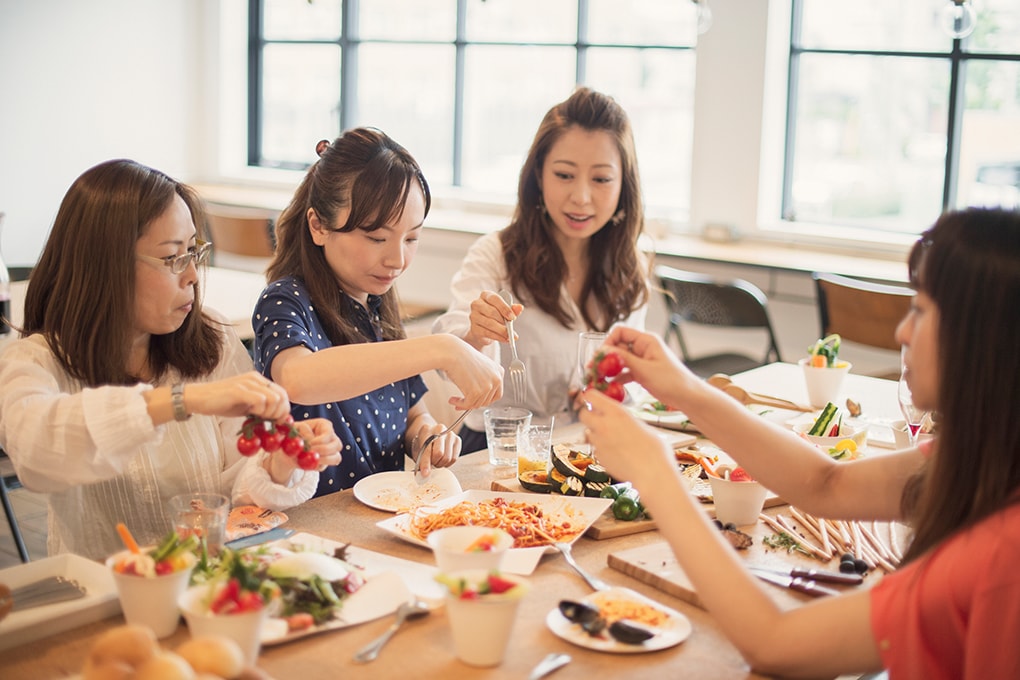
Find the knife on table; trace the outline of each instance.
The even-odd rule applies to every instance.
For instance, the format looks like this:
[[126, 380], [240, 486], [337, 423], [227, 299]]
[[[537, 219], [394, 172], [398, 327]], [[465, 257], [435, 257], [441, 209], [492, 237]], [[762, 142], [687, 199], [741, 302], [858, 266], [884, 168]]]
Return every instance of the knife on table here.
[[289, 528], [277, 527], [272, 529], [233, 540], [225, 543], [225, 547], [236, 549], [244, 548], [262, 544], [268, 542], [283, 539], [293, 535], [294, 530]]
[[815, 581], [799, 577], [792, 577], [787, 575], [783, 575], [768, 571], [763, 571], [751, 568], [752, 573], [762, 580], [814, 597], [828, 596], [841, 594], [837, 590], [818, 585]]
[[828, 571], [811, 568], [807, 569], [794, 567], [789, 569], [771, 569], [763, 567], [751, 566], [750, 571], [770, 573], [777, 575], [823, 582], [846, 585], [860, 585], [863, 581], [863, 576], [857, 573], [845, 573]]

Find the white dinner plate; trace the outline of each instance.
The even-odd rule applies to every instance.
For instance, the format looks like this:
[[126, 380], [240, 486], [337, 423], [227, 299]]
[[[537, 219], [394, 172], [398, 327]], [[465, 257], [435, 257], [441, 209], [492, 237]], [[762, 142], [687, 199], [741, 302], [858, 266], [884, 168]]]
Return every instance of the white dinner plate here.
[[[612, 505], [612, 499], [473, 490], [469, 490], [422, 508], [421, 512], [437, 512], [465, 501], [476, 503], [496, 498], [503, 498], [511, 502], [522, 502], [538, 506], [542, 509], [544, 515], [554, 521], [568, 519], [579, 529], [574, 538], [567, 542], [572, 544], [579, 537]], [[524, 575], [531, 574], [546, 551], [557, 552], [550, 545], [525, 548], [512, 548], [507, 551], [502, 566], [503, 571]], [[428, 544], [410, 532], [410, 515], [400, 514], [376, 524], [381, 528], [404, 540], [428, 549]]]
[[111, 572], [104, 564], [73, 554], [61, 554], [0, 570], [0, 581], [13, 589], [47, 577], [56, 576], [75, 581], [86, 590], [86, 596], [78, 599], [12, 612], [0, 622], [0, 650], [7, 649], [30, 641], [62, 632], [69, 629], [116, 615], [120, 612], [120, 604]]
[[677, 645], [687, 639], [692, 631], [692, 625], [687, 617], [632, 590], [625, 588], [613, 588], [583, 597], [582, 602], [594, 605], [596, 598], [609, 598], [634, 602], [655, 608], [667, 616], [666, 621], [661, 625], [653, 628], [656, 632], [655, 636], [639, 644], [630, 644], [619, 642], [604, 632], [597, 636], [593, 636], [584, 631], [579, 624], [571, 622], [563, 616], [557, 607], [550, 611], [546, 618], [546, 624], [555, 635], [573, 644], [597, 651], [626, 654], [656, 651]]
[[[269, 618], [262, 629], [262, 644], [268, 646], [281, 644], [319, 633], [351, 627], [389, 615], [402, 603], [416, 597], [425, 601], [433, 608], [442, 606], [446, 589], [433, 579], [437, 571], [434, 567], [355, 547], [349, 545], [345, 561], [357, 568], [365, 579], [365, 584], [345, 599], [338, 617], [323, 624], [288, 633], [286, 622], [278, 618]], [[294, 548], [331, 554], [343, 544], [325, 538], [305, 533], [301, 533], [269, 545], [270, 551], [274, 548], [287, 549]]]
[[630, 410], [641, 420], [652, 425], [663, 428], [681, 431], [697, 431], [697, 429], [683, 412], [677, 411], [655, 411], [642, 408], [634, 408]]
[[434, 468], [425, 482], [419, 485], [410, 471], [393, 471], [374, 474], [363, 478], [354, 485], [353, 490], [355, 497], [364, 504], [375, 509], [390, 512], [407, 512], [410, 508], [435, 502], [461, 493], [463, 490], [458, 479], [449, 468]]

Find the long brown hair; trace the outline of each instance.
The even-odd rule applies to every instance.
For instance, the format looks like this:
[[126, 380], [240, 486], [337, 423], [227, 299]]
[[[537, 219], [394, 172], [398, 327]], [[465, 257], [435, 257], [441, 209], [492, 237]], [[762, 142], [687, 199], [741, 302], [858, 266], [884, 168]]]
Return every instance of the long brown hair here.
[[[130, 160], [119, 159], [104, 162], [86, 171], [72, 184], [62, 202], [43, 252], [30, 278], [26, 296], [23, 335], [41, 333], [65, 371], [89, 387], [107, 384], [131, 384], [141, 379], [127, 371], [136, 283], [136, 243], [152, 222], [168, 210], [175, 196], [180, 196], [187, 205], [197, 229], [204, 223], [200, 200], [192, 190], [159, 171]], [[150, 337], [149, 368], [157, 380], [173, 366], [186, 378], [208, 375], [220, 361], [222, 331], [202, 311], [200, 289], [196, 282], [194, 306], [181, 327], [174, 332]]]
[[1020, 352], [1016, 351], [1020, 330], [1020, 212], [995, 209], [969, 209], [943, 214], [912, 248], [909, 260], [911, 285], [930, 296], [939, 310], [938, 345], [939, 393], [937, 397], [939, 429], [933, 454], [922, 471], [908, 482], [903, 498], [905, 515], [913, 521], [914, 539], [904, 559], [911, 560], [925, 553], [952, 533], [973, 524], [1012, 503], [1020, 502], [1020, 422], [1016, 417], [1017, 387], [1020, 383]]
[[[371, 128], [355, 128], [345, 132], [330, 144], [324, 140], [318, 146], [319, 159], [309, 170], [276, 224], [277, 249], [267, 272], [269, 282], [289, 275], [300, 279], [308, 290], [311, 301], [329, 338], [334, 345], [361, 342], [367, 340], [356, 326], [341, 314], [343, 293], [322, 249], [312, 240], [307, 217], [308, 209], [313, 208], [322, 224], [333, 231], [348, 232], [358, 229], [369, 232], [382, 228], [402, 215], [409, 192], [416, 186], [424, 191], [426, 217], [432, 204], [429, 187], [416, 161], [404, 148], [381, 131]], [[396, 289], [392, 288], [382, 296], [380, 319], [384, 339], [400, 339], [406, 336], [401, 324]], [[351, 210], [346, 224], [336, 224], [339, 210], [347, 207]]]
[[571, 128], [608, 132], [616, 142], [622, 163], [622, 184], [615, 218], [591, 237], [589, 244], [589, 269], [580, 299], [593, 301], [599, 318], [592, 318], [587, 304], [580, 305], [583, 319], [588, 328], [603, 331], [646, 303], [649, 297], [649, 263], [637, 246], [644, 225], [643, 206], [635, 148], [629, 118], [621, 106], [610, 96], [583, 87], [578, 89], [566, 100], [552, 107], [543, 118], [520, 173], [517, 204], [512, 221], [500, 234], [511, 289], [518, 298], [529, 300], [569, 329], [577, 321], [561, 298], [561, 285], [567, 276], [567, 265], [553, 237], [554, 226], [543, 208], [540, 181], [546, 156], [553, 145]]

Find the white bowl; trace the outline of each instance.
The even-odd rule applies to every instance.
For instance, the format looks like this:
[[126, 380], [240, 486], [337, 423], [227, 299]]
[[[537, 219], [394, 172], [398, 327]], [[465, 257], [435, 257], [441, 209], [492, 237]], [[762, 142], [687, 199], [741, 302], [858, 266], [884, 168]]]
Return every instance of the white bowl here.
[[809, 422], [799, 423], [794, 426], [794, 431], [816, 445], [826, 450], [835, 447], [837, 443], [846, 439], [854, 440], [858, 450], [862, 449], [866, 446], [868, 430], [866, 424], [848, 423], [844, 421], [841, 425], [839, 435], [835, 437], [807, 435], [813, 423]]

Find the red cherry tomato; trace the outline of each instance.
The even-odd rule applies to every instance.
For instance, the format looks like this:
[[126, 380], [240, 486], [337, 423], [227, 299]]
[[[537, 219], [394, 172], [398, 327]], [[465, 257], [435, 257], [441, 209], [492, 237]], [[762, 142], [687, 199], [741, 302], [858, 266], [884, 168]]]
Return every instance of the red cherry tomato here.
[[729, 475], [729, 480], [736, 482], [750, 482], [755, 480], [741, 467], [737, 467], [732, 470]]
[[243, 434], [237, 439], [237, 447], [240, 454], [244, 456], [251, 456], [257, 453], [261, 447], [261, 439], [257, 436], [248, 437]]
[[282, 445], [282, 451], [288, 456], [297, 456], [304, 450], [305, 446], [303, 439], [299, 436], [284, 438]]
[[268, 452], [274, 452], [280, 449], [286, 436], [283, 434], [275, 430], [271, 430], [264, 433], [260, 438], [262, 448]]
[[317, 452], [309, 450], [303, 450], [297, 457], [299, 467], [305, 470], [312, 470], [318, 467], [320, 458], [319, 454]]
[[625, 367], [622, 359], [618, 354], [612, 353], [604, 355], [602, 359], [598, 362], [597, 369], [597, 374], [603, 378], [609, 378], [617, 376]]
[[607, 396], [619, 402], [623, 402], [625, 397], [625, 390], [622, 384], [615, 382], [610, 382], [605, 385], [604, 391]]
[[[254, 423], [251, 427], [251, 432], [255, 435], [260, 437], [267, 432], [266, 422], [260, 419], [254, 421]], [[250, 417], [249, 420], [253, 420]]]

